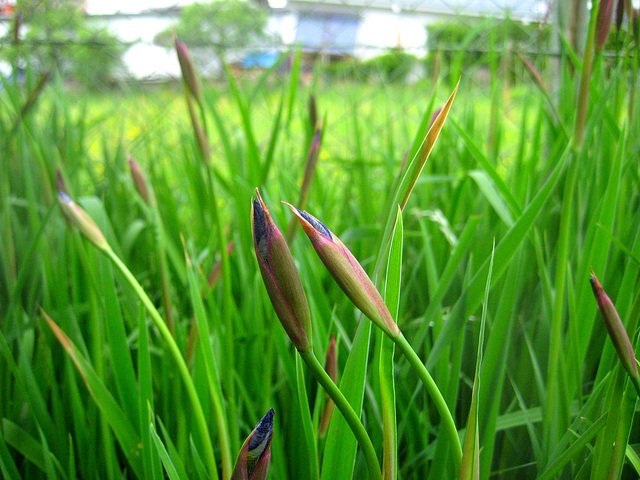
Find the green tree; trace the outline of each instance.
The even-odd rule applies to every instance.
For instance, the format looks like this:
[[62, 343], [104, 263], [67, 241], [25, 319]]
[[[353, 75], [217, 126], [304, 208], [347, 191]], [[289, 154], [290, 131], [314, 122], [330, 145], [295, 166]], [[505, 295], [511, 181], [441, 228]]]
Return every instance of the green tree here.
[[14, 65], [25, 63], [31, 68], [40, 71], [50, 70], [67, 78], [71, 77], [90, 87], [94, 87], [102, 84], [109, 79], [116, 69], [122, 65], [121, 57], [124, 50], [122, 43], [108, 29], [91, 24], [83, 12], [81, 3], [73, 0], [18, 0], [16, 11], [20, 15], [23, 27], [16, 37], [12, 30], [3, 41], [6, 47], [1, 50], [0, 55]]
[[269, 38], [265, 31], [268, 15], [266, 11], [249, 1], [237, 0], [218, 0], [206, 3], [196, 3], [183, 7], [177, 24], [166, 29], [155, 36], [155, 43], [171, 48], [174, 33], [192, 49], [212, 48], [218, 57], [223, 58], [228, 50], [248, 47], [265, 43]]

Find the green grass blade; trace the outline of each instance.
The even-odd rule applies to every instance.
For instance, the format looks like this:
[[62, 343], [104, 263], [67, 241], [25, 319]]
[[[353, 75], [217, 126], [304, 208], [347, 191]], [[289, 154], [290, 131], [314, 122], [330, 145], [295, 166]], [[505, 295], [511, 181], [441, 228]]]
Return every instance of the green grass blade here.
[[229, 434], [226, 416], [224, 410], [222, 393], [213, 350], [210, 341], [209, 321], [205, 311], [202, 299], [200, 292], [203, 290], [197, 280], [195, 268], [187, 256], [187, 272], [188, 276], [190, 297], [195, 313], [199, 334], [199, 339], [198, 343], [204, 359], [210, 394], [213, 403], [214, 413], [218, 429], [219, 441], [220, 443], [223, 478], [230, 477], [232, 472], [232, 458], [230, 448]]
[[153, 400], [152, 377], [150, 350], [146, 317], [142, 308], [138, 319], [138, 355], [137, 359], [139, 394], [138, 403], [139, 421], [141, 437], [143, 465], [146, 479], [160, 480], [162, 477], [161, 466], [158, 461], [158, 457], [154, 453], [150, 431], [147, 427], [149, 423], [149, 418], [153, 411]]
[[138, 476], [142, 475], [142, 466], [140, 462], [140, 440], [134, 428], [121, 408], [98, 377], [89, 363], [61, 329], [51, 319], [46, 313], [42, 313], [53, 332], [74, 362], [87, 386], [90, 393], [107, 421], [113, 430], [133, 470]]
[[310, 480], [316, 480], [319, 478], [318, 467], [319, 467], [316, 441], [317, 435], [314, 428], [311, 417], [305, 383], [303, 364], [302, 360], [299, 355], [296, 355], [296, 385], [298, 401], [300, 407], [300, 411], [302, 419], [302, 427], [306, 444], [306, 449], [308, 456], [308, 460], [309, 468], [308, 472]]
[[462, 264], [472, 242], [476, 237], [477, 233], [477, 229], [481, 219], [479, 216], [470, 216], [468, 219], [455, 247], [438, 281], [436, 291], [431, 293], [429, 306], [425, 314], [425, 321], [420, 325], [413, 342], [416, 349], [420, 349], [428, 331], [429, 324], [434, 318], [446, 293], [450, 287], [456, 273]]
[[475, 182], [480, 190], [496, 213], [510, 229], [513, 225], [513, 218], [510, 210], [507, 206], [486, 172], [479, 170], [473, 170], [467, 173]]
[[0, 471], [7, 480], [22, 480], [21, 476], [10, 453], [2, 431], [0, 431]]
[[457, 92], [458, 85], [457, 84], [451, 95], [433, 122], [416, 153], [407, 167], [405, 171], [401, 174], [402, 179], [395, 193], [392, 197], [393, 200], [387, 206], [386, 220], [383, 216], [385, 223], [384, 232], [381, 240], [373, 278], [375, 279], [382, 268], [387, 249], [389, 248], [392, 232], [396, 217], [396, 209], [398, 205], [403, 210], [426, 163], [445, 122], [452, 104]]
[[489, 297], [489, 293], [491, 286], [491, 280], [495, 250], [495, 241], [490, 258], [489, 269], [485, 289], [483, 307], [476, 358], [475, 371], [471, 401], [463, 450], [461, 470], [458, 478], [461, 480], [480, 480], [480, 454], [479, 411], [478, 401], [479, 397], [481, 377], [480, 375], [483, 356], [484, 344], [484, 337], [487, 320], [487, 316]]
[[538, 480], [550, 480], [556, 477], [562, 471], [563, 467], [569, 463], [600, 431], [606, 425], [607, 414], [605, 413], [597, 420], [581, 435], [575, 439], [574, 443], [567, 448], [562, 455], [546, 468], [546, 469], [538, 478]]
[[[326, 444], [322, 463], [321, 480], [333, 480], [337, 478], [352, 478], [356, 456], [356, 440], [343, 416], [336, 411], [332, 417], [326, 439]], [[359, 324], [340, 383], [340, 389], [357, 415], [361, 415], [365, 386], [371, 327], [371, 322], [363, 318]]]
[[[532, 229], [535, 221], [556, 185], [568, 156], [569, 149], [567, 147], [558, 161], [546, 182], [512, 227], [496, 247], [495, 255], [493, 283], [499, 279], [517, 250]], [[454, 320], [446, 324], [436, 341], [427, 361], [427, 368], [431, 368], [442, 353], [444, 349], [462, 325], [466, 317], [460, 313], [466, 312], [470, 314], [475, 311], [482, 299], [483, 291], [482, 285], [488, 271], [489, 261], [487, 260], [473, 277], [461, 298], [456, 304], [450, 316]]]
[[121, 312], [111, 265], [105, 261], [100, 262], [101, 271], [99, 276], [102, 282], [102, 296], [105, 312], [105, 326], [115, 380], [120, 400], [120, 404], [129, 406], [126, 411], [131, 423], [136, 426], [139, 418], [138, 403], [138, 389], [132, 360], [127, 342], [124, 321]]
[[152, 423], [149, 423], [149, 431], [159, 456], [160, 457], [165, 470], [170, 480], [188, 480], [188, 477], [180, 475], [173, 462], [162, 441], [159, 437]]
[[[397, 476], [397, 434], [396, 401], [393, 360], [395, 349], [395, 345], [392, 340], [385, 335], [382, 334], [379, 359], [379, 372], [381, 407], [383, 423], [383, 463], [382, 467], [384, 480], [394, 480]], [[397, 323], [399, 309], [404, 231], [403, 233], [402, 212], [398, 206], [396, 221], [393, 231], [387, 264], [384, 293], [383, 299], [393, 317]]]
[[519, 215], [521, 211], [519, 204], [513, 196], [510, 189], [502, 177], [488, 158], [484, 154], [480, 148], [473, 140], [467, 131], [452, 117], [451, 122], [455, 127], [461, 137], [464, 141], [467, 148], [486, 174], [492, 181], [508, 205], [512, 214]]
[[[47, 461], [52, 462], [55, 466], [57, 472], [65, 478], [69, 478], [62, 468], [60, 463], [50, 450], [40, 443], [27, 432], [7, 418], [2, 418], [2, 429], [0, 439], [4, 438], [4, 442], [17, 450], [26, 459], [31, 462], [44, 472], [47, 468]], [[49, 457], [48, 461], [46, 457]]]

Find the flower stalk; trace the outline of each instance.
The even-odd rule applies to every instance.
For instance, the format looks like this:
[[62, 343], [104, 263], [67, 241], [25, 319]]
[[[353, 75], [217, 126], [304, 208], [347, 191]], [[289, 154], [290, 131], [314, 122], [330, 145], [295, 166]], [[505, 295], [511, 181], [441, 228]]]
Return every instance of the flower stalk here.
[[112, 249], [96, 224], [86, 212], [73, 202], [64, 192], [58, 191], [58, 198], [63, 211], [70, 224], [79, 229], [82, 234], [97, 248], [102, 251], [122, 274], [146, 309], [163, 339], [178, 368], [187, 392], [204, 449], [204, 458], [212, 480], [218, 480], [217, 466], [205, 415], [192, 378], [186, 363], [178, 346], [166, 323], [160, 315], [157, 309], [135, 277], [123, 262]]
[[460, 440], [454, 420], [445, 400], [427, 369], [400, 330], [377, 289], [360, 264], [338, 237], [331, 232], [323, 223], [311, 215], [287, 204], [297, 217], [324, 265], [336, 282], [356, 307], [361, 311], [375, 324], [394, 342], [418, 375], [432, 399], [440, 415], [451, 444], [454, 455], [456, 471], [460, 467], [462, 456], [462, 450]]
[[353, 432], [363, 452], [368, 467], [370, 478], [374, 480], [382, 480], [381, 469], [372, 442], [358, 416], [340, 390], [319, 362], [312, 349], [310, 313], [306, 297], [295, 263], [285, 240], [272, 218], [267, 207], [256, 188], [257, 199], [252, 200], [252, 224], [254, 245], [259, 266], [266, 289], [277, 316], [298, 352], [320, 384], [335, 403]]

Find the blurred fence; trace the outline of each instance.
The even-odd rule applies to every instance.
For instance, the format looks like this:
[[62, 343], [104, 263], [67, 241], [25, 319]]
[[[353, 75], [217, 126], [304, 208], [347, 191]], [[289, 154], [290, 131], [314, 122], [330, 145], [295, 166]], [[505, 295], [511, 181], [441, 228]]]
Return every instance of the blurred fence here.
[[[302, 56], [302, 79], [308, 83], [321, 81], [329, 84], [346, 80], [365, 83], [369, 85], [399, 83], [423, 88], [395, 102], [385, 122], [410, 114], [414, 125], [420, 120], [421, 108], [412, 108], [417, 98], [426, 99], [429, 94], [423, 87], [445, 82], [447, 91], [461, 77], [465, 89], [486, 102], [500, 102], [501, 91], [519, 83], [532, 81], [532, 67], [548, 78], [557, 72], [557, 58], [562, 48], [558, 32], [573, 32], [575, 44], [579, 45], [579, 32], [587, 13], [587, 1], [563, 2], [528, 0], [360, 0], [311, 1], [262, 0], [255, 2], [228, 0], [205, 6], [155, 8], [131, 13], [96, 11], [95, 0], [80, 17], [49, 11], [47, 18], [38, 8], [21, 16], [12, 11], [0, 21], [1, 55], [5, 77], [26, 64], [41, 70], [53, 68], [64, 69], [68, 76], [100, 90], [124, 80], [163, 80], [179, 78], [179, 67], [172, 45], [171, 30], [188, 8], [195, 10], [179, 35], [185, 40], [205, 77], [215, 77], [220, 71], [220, 58], [224, 56], [236, 72], [251, 74], [269, 67], [283, 54], [290, 58], [280, 64], [286, 69], [298, 48]], [[234, 4], [250, 5], [262, 20], [266, 34], [245, 42], [253, 34], [246, 18], [254, 15], [227, 11]], [[359, 102], [385, 105], [386, 90], [372, 88]], [[208, 28], [210, 35], [204, 40], [191, 34]], [[206, 23], [215, 20], [227, 22], [209, 28]], [[346, 112], [342, 118], [332, 118], [334, 122], [349, 121]], [[569, 4], [581, 7], [568, 13]]]
[[[468, 0], [464, 1], [416, 0], [389, 0], [293, 1], [263, 0], [261, 7], [266, 14], [265, 36], [250, 44], [243, 44], [239, 36], [217, 46], [215, 35], [209, 36], [210, 45], [196, 48], [186, 41], [198, 57], [205, 74], [214, 74], [219, 67], [214, 60], [222, 49], [231, 61], [248, 68], [269, 66], [276, 59], [264, 53], [281, 52], [296, 46], [302, 48], [307, 67], [318, 61], [328, 64], [352, 63], [348, 66], [329, 68], [328, 74], [368, 77], [368, 72], [379, 68], [397, 70], [392, 76], [413, 79], [423, 74], [435, 76], [452, 61], [458, 61], [464, 67], [480, 61], [491, 51], [497, 54], [516, 50], [553, 55], [549, 41], [550, 24], [554, 19], [552, 3], [532, 0]], [[6, 72], [8, 63], [18, 57], [28, 60], [30, 55], [45, 63], [41, 56], [61, 59], [66, 56], [80, 57], [80, 50], [86, 51], [84, 58], [93, 55], [100, 59], [108, 49], [111, 56], [122, 56], [120, 68], [115, 70], [117, 78], [152, 79], [178, 76], [179, 70], [165, 33], [179, 21], [180, 10], [175, 7], [128, 13], [115, 12], [107, 13], [94, 0], [86, 5], [88, 15], [67, 24], [57, 15], [36, 8], [16, 19], [10, 10], [5, 9], [0, 21], [1, 54]], [[237, 2], [220, 2], [202, 12], [203, 19], [218, 17], [215, 10]], [[369, 60], [388, 53], [404, 55], [372, 62]], [[207, 26], [206, 20], [198, 24], [213, 30], [220, 25]], [[248, 26], [238, 25], [240, 35]], [[207, 55], [211, 60], [211, 66], [206, 63]], [[239, 25], [241, 16], [236, 15]]]

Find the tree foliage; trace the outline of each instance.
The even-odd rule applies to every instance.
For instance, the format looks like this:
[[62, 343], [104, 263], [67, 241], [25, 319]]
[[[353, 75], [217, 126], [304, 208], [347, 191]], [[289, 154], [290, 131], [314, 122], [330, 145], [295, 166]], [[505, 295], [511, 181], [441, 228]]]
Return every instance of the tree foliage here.
[[0, 53], [3, 58], [15, 66], [26, 64], [38, 71], [51, 70], [68, 78], [72, 78], [88, 86], [94, 87], [102, 84], [110, 78], [116, 69], [122, 65], [121, 58], [124, 47], [117, 37], [106, 28], [91, 24], [83, 12], [81, 3], [73, 0], [18, 0], [16, 14], [20, 16], [22, 27], [16, 36], [15, 29], [10, 30], [3, 42], [5, 46]]
[[220, 57], [227, 50], [233, 48], [242, 48], [265, 42], [269, 38], [265, 32], [268, 18], [267, 12], [249, 1], [237, 0], [217, 0], [206, 3], [195, 3], [184, 7], [180, 14], [177, 24], [162, 31], [155, 38], [156, 43], [167, 47], [171, 46], [174, 33], [191, 48], [206, 47], [213, 48]]

